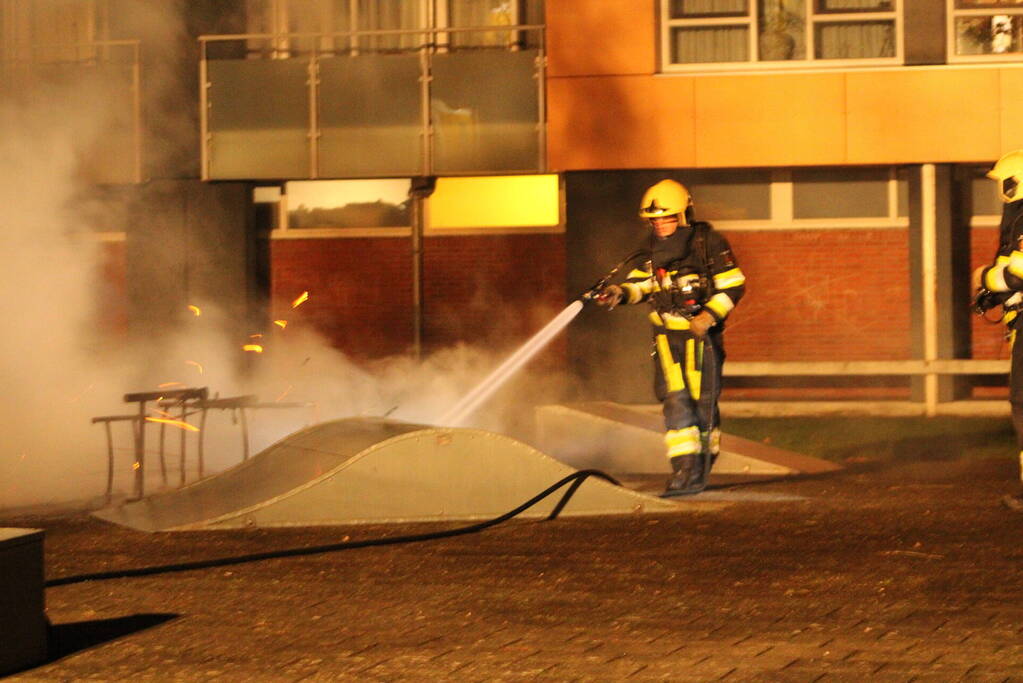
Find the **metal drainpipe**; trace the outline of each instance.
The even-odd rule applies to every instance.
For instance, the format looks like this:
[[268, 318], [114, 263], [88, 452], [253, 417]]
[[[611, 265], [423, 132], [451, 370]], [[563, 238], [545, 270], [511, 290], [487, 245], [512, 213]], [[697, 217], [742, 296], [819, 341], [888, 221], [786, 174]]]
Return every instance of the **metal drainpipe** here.
[[411, 206], [412, 212], [411, 240], [412, 260], [412, 295], [413, 339], [413, 357], [418, 361], [422, 356], [422, 327], [423, 323], [422, 290], [422, 239], [424, 219], [424, 196], [413, 189]]
[[[921, 165], [921, 226], [923, 315], [924, 357], [926, 361], [936, 361], [938, 354], [937, 283], [937, 227], [936, 204], [936, 169], [934, 164], [929, 163]], [[938, 399], [938, 375], [932, 372], [925, 375], [924, 380], [925, 412], [927, 416], [936, 416]]]

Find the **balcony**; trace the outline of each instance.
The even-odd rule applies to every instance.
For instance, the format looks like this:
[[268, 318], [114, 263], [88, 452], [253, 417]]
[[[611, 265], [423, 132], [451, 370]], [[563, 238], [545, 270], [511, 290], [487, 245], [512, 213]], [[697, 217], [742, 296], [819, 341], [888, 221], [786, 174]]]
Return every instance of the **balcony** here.
[[359, 31], [348, 33], [204, 36], [200, 38], [201, 166], [203, 180], [359, 178], [474, 174], [533, 173], [545, 171], [544, 34], [542, 25], [517, 25], [470, 28]]
[[142, 127], [140, 81], [140, 43], [136, 39], [53, 45], [28, 44], [13, 58], [0, 61], [0, 99], [21, 104], [26, 111], [44, 111], [54, 113], [50, 123], [59, 121], [69, 130], [68, 138], [78, 161], [77, 175], [84, 181], [99, 184], [129, 184], [142, 182]]

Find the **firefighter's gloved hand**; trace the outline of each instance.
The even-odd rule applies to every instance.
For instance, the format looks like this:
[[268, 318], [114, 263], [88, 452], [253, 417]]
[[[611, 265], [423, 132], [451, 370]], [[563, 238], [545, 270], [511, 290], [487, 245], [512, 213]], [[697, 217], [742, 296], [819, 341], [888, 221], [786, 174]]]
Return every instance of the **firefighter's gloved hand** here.
[[702, 337], [706, 335], [710, 328], [714, 326], [717, 322], [713, 315], [707, 311], [702, 311], [690, 320], [690, 331], [697, 337]]
[[982, 265], [975, 269], [972, 274], [971, 281], [971, 290], [976, 292], [982, 288], [982, 280], [983, 272], [986, 267]]
[[598, 305], [604, 306], [611, 310], [620, 303], [623, 297], [623, 291], [619, 285], [610, 284], [605, 286], [598, 294], [595, 300]]

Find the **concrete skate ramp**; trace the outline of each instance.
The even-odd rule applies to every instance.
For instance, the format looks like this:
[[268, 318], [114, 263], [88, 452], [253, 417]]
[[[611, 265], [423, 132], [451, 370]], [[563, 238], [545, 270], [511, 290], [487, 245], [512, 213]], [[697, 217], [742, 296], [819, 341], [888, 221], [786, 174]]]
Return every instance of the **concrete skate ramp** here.
[[[94, 513], [101, 519], [146, 531], [451, 520], [478, 520], [498, 517], [575, 471], [525, 444], [498, 434], [472, 429], [437, 428], [384, 419], [349, 418], [312, 426], [290, 435], [236, 467], [177, 490], [162, 493]], [[590, 477], [579, 488], [560, 514], [581, 515], [676, 511], [692, 503], [675, 503], [639, 493]], [[557, 492], [521, 515], [525, 517], [547, 517], [562, 497]]]
[[[542, 406], [537, 409], [538, 445], [547, 453], [570, 466], [581, 469], [598, 469], [614, 474], [663, 474], [668, 468], [664, 455], [663, 422], [660, 406], [634, 406], [608, 402], [589, 402], [575, 404]], [[818, 458], [773, 447], [762, 443], [723, 433], [721, 437], [721, 451], [713, 470], [713, 475], [732, 475], [776, 477], [823, 473], [843, 469], [840, 465]]]

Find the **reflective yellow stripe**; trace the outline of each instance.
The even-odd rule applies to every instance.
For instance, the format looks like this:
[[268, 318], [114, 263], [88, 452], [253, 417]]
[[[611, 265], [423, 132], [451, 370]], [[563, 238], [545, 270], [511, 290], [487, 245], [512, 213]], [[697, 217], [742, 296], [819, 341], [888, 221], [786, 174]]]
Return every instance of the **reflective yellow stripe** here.
[[666, 313], [663, 317], [655, 311], [651, 311], [648, 315], [649, 321], [657, 327], [664, 327], [671, 330], [686, 330], [690, 329], [691, 325], [690, 321], [684, 317]]
[[710, 433], [709, 438], [709, 451], [713, 454], [718, 454], [720, 450], [721, 429], [717, 428], [713, 428]]
[[991, 267], [984, 272], [984, 285], [987, 290], [994, 292], [1005, 292], [1009, 289], [1004, 277], [1004, 272], [1006, 264], [1002, 263]]
[[677, 315], [666, 313], [662, 317], [665, 327], [671, 330], [688, 330], [691, 326], [690, 322], [687, 318]]
[[[695, 401], [700, 398], [702, 374], [702, 361], [703, 341], [697, 343], [695, 339], [690, 338], [686, 340], [686, 381], [690, 394]], [[698, 352], [701, 357], [698, 363], [696, 356]]]
[[630, 304], [637, 303], [642, 297], [643, 293], [638, 283], [634, 283], [624, 282], [621, 286], [626, 294], [625, 303]]
[[723, 292], [718, 292], [704, 305], [714, 313], [719, 320], [723, 320], [734, 307], [734, 304], [729, 295]]
[[658, 334], [656, 337], [656, 343], [658, 355], [668, 392], [672, 392], [681, 391], [684, 387], [681, 368], [679, 363], [675, 362], [672, 356], [666, 335]]
[[734, 268], [714, 275], [714, 284], [717, 289], [724, 289], [739, 286], [745, 283], [745, 277], [739, 267]]
[[1023, 278], [1023, 251], [1016, 250], [1010, 255], [1009, 260], [1006, 266], [1007, 271], [1018, 278]]
[[664, 440], [666, 447], [666, 454], [668, 458], [700, 452], [701, 448], [699, 431], [698, 427], [694, 426], [676, 430], [668, 430], [664, 436]]
[[648, 271], [640, 269], [634, 269], [628, 274], [627, 278], [630, 279], [648, 278], [651, 277], [652, 273]]

